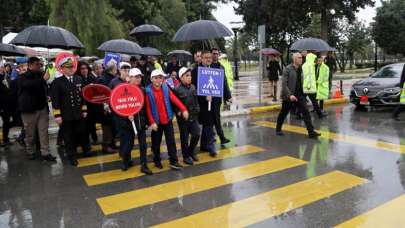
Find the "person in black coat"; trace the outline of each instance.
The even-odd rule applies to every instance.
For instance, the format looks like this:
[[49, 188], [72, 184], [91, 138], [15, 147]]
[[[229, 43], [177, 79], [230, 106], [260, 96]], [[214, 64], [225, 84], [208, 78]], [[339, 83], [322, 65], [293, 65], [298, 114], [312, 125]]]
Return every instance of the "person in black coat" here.
[[63, 131], [62, 132], [65, 145], [65, 151], [72, 166], [77, 166], [78, 164], [76, 157], [76, 144], [81, 146], [85, 157], [90, 155], [90, 145], [85, 133], [85, 119], [87, 116], [87, 107], [81, 93], [83, 85], [83, 81], [81, 77], [74, 74], [76, 69], [73, 69], [73, 57], [66, 57], [59, 62], [60, 66], [64, 75], [55, 79], [52, 84], [51, 93], [51, 97], [53, 109], [53, 113], [55, 117], [55, 122], [59, 125], [63, 125]]
[[[147, 163], [147, 153], [146, 130], [148, 125], [147, 120], [145, 108], [143, 107], [139, 113], [134, 116], [126, 117], [119, 116], [118, 114], [114, 113], [113, 117], [114, 117], [115, 124], [120, 140], [120, 148], [119, 152], [122, 159], [122, 170], [125, 171], [133, 165], [131, 155], [131, 151], [133, 150], [135, 134], [131, 121], [134, 121], [137, 132], [137, 136], [139, 144], [140, 156], [140, 164], [141, 166], [140, 171], [148, 175], [153, 175], [152, 171], [148, 168]], [[129, 82], [129, 83], [137, 86], [141, 86], [142, 78], [142, 74], [140, 70], [136, 68], [130, 70], [131, 66], [127, 63], [121, 63], [120, 68], [120, 76], [112, 80], [110, 84], [110, 88], [113, 89], [120, 84]]]
[[[231, 141], [225, 137], [222, 127], [221, 121], [220, 110], [222, 103], [222, 99], [219, 99], [220, 104], [218, 109], [214, 109], [215, 114], [214, 125], [217, 133], [220, 139], [221, 145], [227, 144]], [[213, 61], [212, 62], [211, 67], [224, 70], [224, 68], [219, 62], [219, 57], [220, 53], [218, 48], [214, 48], [210, 51], [212, 52], [212, 57]], [[231, 94], [227, 81], [225, 74], [224, 75], [225, 78], [224, 83], [224, 95], [223, 99], [225, 103], [227, 102], [231, 102], [232, 97]]]
[[35, 153], [37, 146], [35, 135], [37, 135], [40, 142], [40, 149], [43, 160], [50, 161], [55, 161], [56, 158], [50, 154], [49, 147], [49, 137], [48, 133], [49, 121], [49, 113], [47, 92], [47, 81], [49, 78], [49, 74], [44, 74], [41, 70], [41, 62], [39, 58], [35, 57], [30, 57], [28, 60], [28, 71], [19, 76], [17, 83], [18, 91], [18, 106], [19, 110], [22, 114], [21, 115], [26, 133], [26, 151], [29, 159], [34, 160], [39, 156]]
[[176, 111], [176, 116], [180, 132], [180, 137], [184, 164], [193, 165], [193, 161], [197, 161], [199, 160], [195, 151], [197, 145], [200, 138], [200, 128], [198, 122], [198, 115], [200, 111], [197, 94], [196, 88], [191, 82], [191, 69], [183, 67], [179, 71], [181, 83], [173, 90], [175, 94], [186, 107], [189, 113], [189, 117], [186, 121], [182, 116], [180, 111]]
[[[101, 116], [102, 132], [102, 152], [109, 154], [115, 152], [115, 134], [116, 132], [114, 126], [114, 122], [112, 116], [111, 110], [107, 102], [103, 106], [102, 113], [98, 114]], [[99, 78], [97, 82], [108, 87], [110, 83], [116, 76], [118, 72], [117, 69], [117, 62], [111, 61], [107, 63], [103, 76]]]
[[[203, 127], [202, 131], [200, 144], [201, 150], [209, 152], [212, 157], [216, 157], [215, 137], [213, 128], [217, 117], [217, 113], [218, 113], [221, 107], [222, 102], [222, 98], [218, 97], [202, 96], [198, 96], [199, 105], [200, 107], [199, 118], [199, 122]], [[199, 65], [199, 67], [211, 67], [212, 61], [212, 53], [209, 51], [204, 51], [202, 55], [202, 64]], [[192, 84], [198, 89], [197, 81], [198, 75], [198, 67], [195, 67], [192, 71]], [[224, 93], [224, 99], [230, 99], [231, 97], [230, 92], [225, 89], [227, 86], [224, 86]], [[209, 112], [208, 107], [209, 101], [211, 101], [211, 109]], [[226, 80], [224, 77], [224, 85], [226, 84]]]
[[178, 61], [177, 62], [177, 57], [173, 55], [172, 57], [171, 55], [171, 61], [168, 63], [166, 68], [165, 71], [166, 74], [171, 75], [174, 70], [178, 76], [179, 72], [179, 71], [181, 67]]
[[[101, 105], [93, 104], [89, 102], [86, 102], [87, 108], [87, 112], [88, 114], [86, 120], [86, 136], [88, 137], [90, 136], [93, 142], [93, 144], [97, 144], [98, 138], [96, 130], [96, 126], [97, 118], [101, 115], [102, 107]], [[96, 83], [96, 77], [91, 74], [91, 69], [88, 63], [84, 62], [85, 61], [80, 61], [77, 68], [76, 75], [80, 76], [83, 82], [83, 87], [92, 84]]]
[[270, 54], [270, 59], [268, 63], [266, 68], [268, 71], [268, 78], [270, 83], [269, 88], [270, 86], [270, 97], [273, 97], [273, 101], [277, 101], [277, 84], [279, 79], [279, 75], [282, 73], [281, 70], [280, 65], [275, 56], [271, 55]]

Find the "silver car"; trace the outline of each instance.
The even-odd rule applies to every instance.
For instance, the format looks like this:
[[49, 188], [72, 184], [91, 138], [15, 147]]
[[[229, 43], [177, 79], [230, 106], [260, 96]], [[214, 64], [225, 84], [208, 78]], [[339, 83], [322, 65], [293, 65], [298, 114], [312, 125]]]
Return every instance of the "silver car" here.
[[399, 85], [402, 72], [404, 67], [404, 63], [398, 63], [394, 64], [391, 64], [383, 67], [379, 70], [366, 79], [358, 81], [352, 85], [352, 88], [350, 94], [350, 101], [358, 107], [371, 106], [385, 106], [398, 105], [401, 91], [400, 85]]

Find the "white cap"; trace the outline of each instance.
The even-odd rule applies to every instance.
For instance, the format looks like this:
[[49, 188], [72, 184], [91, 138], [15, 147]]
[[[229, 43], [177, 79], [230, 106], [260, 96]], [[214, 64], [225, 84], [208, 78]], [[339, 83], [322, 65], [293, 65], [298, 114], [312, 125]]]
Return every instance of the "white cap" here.
[[165, 73], [160, 69], [156, 69], [152, 71], [151, 74], [151, 79], [154, 77], [158, 76], [162, 76], [165, 77]]
[[120, 65], [120, 69], [124, 67], [132, 68], [131, 67], [131, 65], [129, 63], [125, 62], [121, 62]]
[[130, 77], [139, 75], [143, 76], [142, 71], [141, 73], [140, 69], [136, 68], [132, 68], [129, 72], [129, 75]]
[[184, 67], [182, 67], [179, 71], [179, 77], [181, 78], [186, 72], [191, 71], [191, 69]]

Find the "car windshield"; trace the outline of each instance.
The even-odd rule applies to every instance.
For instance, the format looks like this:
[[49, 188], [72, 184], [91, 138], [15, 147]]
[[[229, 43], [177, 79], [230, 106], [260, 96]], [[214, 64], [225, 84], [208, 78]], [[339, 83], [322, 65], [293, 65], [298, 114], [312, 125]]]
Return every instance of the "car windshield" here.
[[400, 78], [402, 72], [403, 66], [402, 64], [394, 64], [396, 65], [392, 65], [386, 66], [381, 69], [372, 75], [371, 74], [371, 78]]

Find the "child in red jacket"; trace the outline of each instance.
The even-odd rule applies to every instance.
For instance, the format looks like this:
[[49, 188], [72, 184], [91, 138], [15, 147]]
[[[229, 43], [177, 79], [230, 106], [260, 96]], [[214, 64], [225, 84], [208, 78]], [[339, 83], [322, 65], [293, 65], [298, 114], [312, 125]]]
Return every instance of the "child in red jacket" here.
[[146, 87], [146, 100], [147, 114], [152, 130], [152, 148], [155, 166], [160, 169], [163, 168], [160, 155], [160, 148], [163, 132], [165, 136], [170, 162], [170, 168], [174, 170], [179, 170], [183, 167], [178, 162], [176, 145], [174, 135], [174, 131], [172, 122], [173, 116], [172, 103], [180, 110], [185, 120], [188, 119], [188, 112], [186, 108], [178, 98], [174, 94], [163, 81], [164, 81], [164, 72], [158, 69], [151, 72], [151, 79], [152, 83]]

